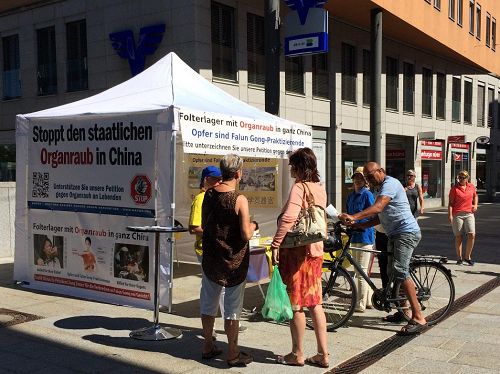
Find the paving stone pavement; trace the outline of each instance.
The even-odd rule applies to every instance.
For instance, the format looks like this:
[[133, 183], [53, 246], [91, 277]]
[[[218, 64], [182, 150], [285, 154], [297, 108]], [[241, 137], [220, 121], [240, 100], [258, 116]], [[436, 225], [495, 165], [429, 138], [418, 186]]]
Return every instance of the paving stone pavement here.
[[[35, 315], [42, 318], [5, 327], [1, 326], [9, 317], [0, 313], [0, 373], [212, 373], [228, 370], [232, 372], [261, 374], [268, 369], [278, 373], [323, 373], [329, 370], [307, 366], [300, 368], [274, 364], [275, 355], [289, 352], [291, 348], [288, 326], [263, 321], [258, 314], [249, 313], [242, 319], [248, 330], [240, 335], [240, 347], [255, 357], [255, 362], [245, 368], [228, 368], [223, 357], [209, 361], [201, 360], [201, 324], [199, 318], [199, 300], [200, 270], [197, 264], [180, 264], [174, 271], [173, 314], [160, 313], [160, 323], [183, 330], [182, 338], [157, 342], [138, 341], [127, 337], [131, 330], [150, 325], [152, 320], [152, 311], [107, 304], [29, 290], [13, 284], [12, 277], [13, 266], [12, 259], [0, 262], [0, 308]], [[361, 373], [392, 373], [399, 372], [430, 373], [500, 373], [500, 286], [444, 321], [389, 354], [365, 369]], [[452, 260], [447, 265], [452, 271], [458, 298], [491, 280], [500, 276], [500, 247], [498, 243], [497, 224], [500, 204], [482, 205], [476, 221], [485, 238], [478, 234], [476, 252], [481, 260], [473, 267], [455, 265]], [[391, 337], [402, 326], [382, 323], [384, 313], [368, 309], [366, 313], [354, 315], [349, 326], [328, 334], [331, 363], [330, 370], [341, 363]], [[437, 210], [426, 214], [426, 218], [419, 220], [428, 250], [431, 246], [441, 254], [446, 250], [450, 251], [451, 229], [446, 224], [446, 215]], [[249, 284], [246, 291], [244, 307], [249, 310], [262, 306], [263, 300], [257, 285]], [[305, 336], [306, 354], [311, 355], [315, 353], [314, 331], [307, 330]], [[219, 333], [217, 344], [226, 351], [227, 346], [220, 319], [215, 323]], [[442, 227], [438, 235], [435, 227]]]

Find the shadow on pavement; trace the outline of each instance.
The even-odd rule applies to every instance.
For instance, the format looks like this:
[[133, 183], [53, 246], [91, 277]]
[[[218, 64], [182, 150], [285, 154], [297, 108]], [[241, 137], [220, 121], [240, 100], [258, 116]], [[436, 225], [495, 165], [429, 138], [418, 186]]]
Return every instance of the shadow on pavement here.
[[145, 368], [134, 364], [130, 362], [124, 362], [121, 357], [114, 358], [113, 355], [105, 354], [95, 354], [86, 350], [79, 349], [71, 345], [55, 341], [53, 337], [50, 339], [46, 339], [33, 335], [24, 333], [14, 329], [2, 328], [0, 331], [0, 341], [7, 343], [11, 346], [15, 346], [20, 347], [15, 352], [2, 355], [1, 371], [10, 373], [17, 372], [27, 373], [28, 372], [41, 372], [64, 373], [78, 372], [85, 373], [117, 372], [124, 373], [160, 373], [159, 371], [151, 370]]
[[481, 271], [467, 270], [461, 271], [463, 270], [456, 270], [457, 272], [461, 272], [467, 274], [478, 274], [485, 275], [493, 277], [500, 277], [500, 273], [488, 271]]
[[[184, 332], [180, 338], [158, 342], [144, 341], [132, 339], [128, 337], [113, 337], [106, 335], [96, 334], [92, 334], [84, 336], [82, 338], [93, 343], [113, 347], [160, 353], [165, 353], [180, 359], [196, 361], [208, 366], [221, 369], [229, 368], [225, 361], [225, 354], [227, 351], [227, 342], [218, 340], [216, 343], [217, 347], [223, 349], [224, 353], [216, 359], [210, 360], [201, 360], [201, 353], [203, 340], [201, 336], [201, 330], [197, 329], [191, 329], [185, 326], [171, 325], [167, 326], [180, 329]], [[275, 354], [271, 351], [250, 347], [240, 346], [240, 349], [253, 356], [255, 362], [274, 364]]]
[[101, 328], [109, 330], [134, 330], [151, 325], [152, 324], [149, 320], [141, 318], [132, 318], [120, 317], [114, 318], [108, 317], [91, 315], [93, 316], [78, 316], [66, 318], [54, 322], [54, 326], [63, 329], [69, 329], [73, 330], [82, 329], [92, 329]]

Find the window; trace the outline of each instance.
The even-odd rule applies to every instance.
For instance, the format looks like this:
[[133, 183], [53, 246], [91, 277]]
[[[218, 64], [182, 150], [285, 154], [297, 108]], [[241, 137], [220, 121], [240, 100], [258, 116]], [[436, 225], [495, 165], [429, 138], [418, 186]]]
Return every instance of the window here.
[[461, 79], [458, 77], [453, 77], [452, 82], [452, 121], [456, 122], [460, 122], [461, 120]]
[[389, 109], [398, 110], [398, 60], [387, 56], [386, 61], [386, 108]]
[[356, 104], [356, 81], [357, 76], [356, 71], [356, 50], [354, 46], [342, 42], [342, 88], [341, 99], [344, 101], [348, 101]]
[[37, 53], [38, 69], [37, 73], [38, 87], [38, 94], [41, 95], [55, 94], [57, 91], [57, 78], [56, 55], [55, 34], [55, 30], [54, 26], [49, 27], [37, 30]]
[[492, 128], [494, 124], [494, 113], [495, 107], [494, 109], [495, 104], [494, 97], [494, 90], [491, 86], [488, 89], [488, 107], [487, 126], [490, 128]]
[[12, 181], [16, 180], [16, 144], [0, 144], [0, 182]]
[[468, 124], [472, 124], [472, 81], [466, 80], [464, 82], [464, 122]]
[[235, 23], [234, 8], [214, 2], [211, 2], [211, 27], [212, 49], [212, 71], [214, 77], [235, 81], [237, 80], [236, 59], [235, 36]]
[[446, 75], [442, 73], [437, 73], [436, 76], [437, 83], [436, 92], [436, 118], [441, 119], [445, 119], [445, 114], [446, 92]]
[[87, 51], [86, 24], [86, 20], [81, 20], [75, 22], [67, 23], [66, 26], [67, 52], [67, 91], [73, 91], [84, 90], [88, 89]]
[[492, 50], [496, 51], [496, 19], [494, 18], [492, 18], [491, 31], [491, 46]]
[[463, 22], [463, 0], [457, 0], [457, 24], [460, 26], [462, 26]]
[[432, 116], [432, 92], [433, 82], [432, 71], [429, 69], [423, 68], [422, 75], [422, 116]]
[[371, 99], [371, 53], [369, 50], [363, 49], [363, 105], [370, 105]]
[[450, 19], [454, 20], [455, 18], [455, 0], [449, 0], [449, 10], [448, 15]]
[[3, 99], [7, 100], [20, 97], [21, 95], [20, 67], [19, 46], [19, 39], [17, 34], [15, 35], [9, 36], [2, 38], [3, 56]]
[[486, 46], [489, 47], [490, 47], [491, 37], [491, 16], [488, 12], [487, 14], [486, 19]]
[[484, 122], [485, 100], [485, 86], [481, 84], [478, 85], [477, 106], [477, 126], [480, 127], [484, 127], [485, 123]]
[[469, 0], [469, 33], [473, 35], [474, 35], [474, 20], [475, 14], [474, 5], [474, 0]]
[[247, 59], [248, 83], [259, 85], [265, 85], [265, 60], [264, 37], [264, 18], [250, 13], [247, 13]]
[[476, 38], [480, 40], [481, 36], [481, 6], [478, 4], [477, 3], [476, 10]]
[[441, 6], [441, 0], [434, 0], [434, 7], [439, 10], [440, 10]]
[[313, 96], [324, 98], [329, 98], [329, 83], [328, 60], [328, 53], [323, 53], [321, 54], [316, 54], [312, 56], [312, 75], [313, 83], [312, 81]]
[[404, 62], [403, 65], [403, 111], [407, 113], [414, 113], [414, 100], [415, 82], [415, 78], [414, 65], [409, 63]]
[[285, 91], [304, 95], [305, 92], [304, 87], [304, 65], [302, 56], [296, 57], [285, 57]]

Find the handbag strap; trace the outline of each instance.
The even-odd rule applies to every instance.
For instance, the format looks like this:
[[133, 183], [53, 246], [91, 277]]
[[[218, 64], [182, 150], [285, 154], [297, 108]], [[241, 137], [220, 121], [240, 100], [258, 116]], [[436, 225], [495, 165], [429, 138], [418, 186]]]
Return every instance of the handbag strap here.
[[[304, 197], [308, 204], [308, 207], [312, 205], [315, 205], [314, 195], [311, 192], [309, 187], [306, 182], [301, 182], [303, 186], [304, 190]], [[306, 191], [307, 189], [307, 193]]]

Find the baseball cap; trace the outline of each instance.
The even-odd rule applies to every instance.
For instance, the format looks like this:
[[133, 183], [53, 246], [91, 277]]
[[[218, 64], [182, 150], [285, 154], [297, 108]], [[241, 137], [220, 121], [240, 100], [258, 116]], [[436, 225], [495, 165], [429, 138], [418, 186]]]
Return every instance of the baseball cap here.
[[353, 175], [360, 174], [364, 177], [364, 176], [363, 172], [364, 168], [363, 166], [360, 166], [356, 168], [351, 177], [351, 178], [355, 176]]
[[201, 178], [200, 182], [203, 183], [204, 179], [207, 177], [216, 177], [220, 178], [221, 176], [221, 172], [219, 168], [215, 166], [208, 166], [203, 169], [201, 174]]

